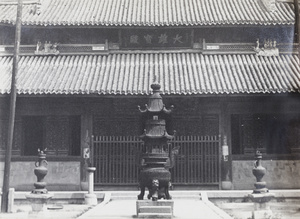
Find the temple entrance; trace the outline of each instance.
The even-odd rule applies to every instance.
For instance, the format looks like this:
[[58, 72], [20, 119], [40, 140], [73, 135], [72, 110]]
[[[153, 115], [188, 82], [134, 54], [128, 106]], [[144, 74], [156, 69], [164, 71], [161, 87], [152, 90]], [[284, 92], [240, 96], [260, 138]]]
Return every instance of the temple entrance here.
[[[172, 184], [177, 185], [193, 185], [198, 186], [215, 185], [219, 185], [220, 179], [220, 138], [217, 136], [177, 136], [170, 142], [176, 146], [181, 146], [177, 156], [174, 168], [170, 170], [172, 173]], [[107, 185], [111, 186], [118, 185], [132, 185], [136, 186], [138, 182], [139, 169], [138, 169], [136, 153], [138, 148], [142, 146], [142, 141], [135, 136], [95, 136], [92, 140], [93, 152], [93, 163], [96, 168], [95, 177], [95, 185]]]

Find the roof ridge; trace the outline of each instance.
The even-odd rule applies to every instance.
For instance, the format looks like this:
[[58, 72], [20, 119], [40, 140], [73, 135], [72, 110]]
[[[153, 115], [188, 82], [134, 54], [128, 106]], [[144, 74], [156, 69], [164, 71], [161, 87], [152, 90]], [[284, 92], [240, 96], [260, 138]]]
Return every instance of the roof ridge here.
[[[202, 0], [201, 3], [194, 4], [194, 0], [163, 1], [152, 1], [149, 5], [147, 0], [139, 0], [136, 6], [135, 1], [119, 0], [85, 0], [86, 7], [71, 7], [78, 4], [78, 0], [53, 0], [51, 1], [42, 1], [39, 10], [40, 14], [33, 13], [35, 10], [32, 5], [23, 5], [23, 25], [52, 26], [62, 25], [63, 26], [101, 26], [105, 27], [118, 26], [139, 26], [143, 27], [154, 26], [158, 27], [167, 26], [180, 26], [243, 25], [291, 25], [295, 24], [293, 8], [290, 3], [284, 2], [277, 2], [275, 7], [276, 13], [265, 10], [262, 5], [257, 3], [262, 0], [245, 0], [241, 1], [231, 0]], [[15, 5], [2, 5], [0, 7], [0, 23], [5, 24], [15, 24]], [[224, 5], [234, 8], [235, 13], [228, 13]], [[169, 10], [161, 10], [170, 7], [175, 8], [170, 15]], [[62, 8], [68, 9], [64, 13], [60, 13]], [[214, 9], [218, 9], [218, 13], [215, 13]], [[87, 16], [90, 14], [94, 16]], [[117, 17], [111, 15], [118, 15]], [[181, 3], [185, 1], [185, 4]]]

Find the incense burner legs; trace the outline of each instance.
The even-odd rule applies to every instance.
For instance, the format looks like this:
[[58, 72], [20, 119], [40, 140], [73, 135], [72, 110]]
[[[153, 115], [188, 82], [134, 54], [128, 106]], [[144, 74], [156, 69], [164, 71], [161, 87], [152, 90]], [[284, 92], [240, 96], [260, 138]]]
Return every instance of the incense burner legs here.
[[143, 200], [146, 188], [148, 188], [149, 192], [147, 198], [150, 199], [152, 198], [153, 201], [157, 201], [157, 200], [162, 198], [167, 200], [172, 199], [171, 195], [169, 194], [169, 190], [171, 183], [171, 174], [167, 169], [163, 168], [149, 168], [141, 171], [140, 178], [140, 184], [141, 192], [138, 196], [138, 200]]

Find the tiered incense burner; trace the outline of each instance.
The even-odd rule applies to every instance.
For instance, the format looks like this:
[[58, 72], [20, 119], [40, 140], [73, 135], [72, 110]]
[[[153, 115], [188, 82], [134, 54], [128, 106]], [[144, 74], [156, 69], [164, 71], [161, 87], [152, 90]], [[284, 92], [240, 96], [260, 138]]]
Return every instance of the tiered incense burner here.
[[[27, 200], [31, 203], [32, 209], [32, 211], [37, 213], [39, 212], [43, 212], [47, 210], [46, 206], [48, 202], [53, 196], [53, 194], [48, 193], [48, 192], [46, 188], [47, 183], [44, 180], [44, 179], [48, 172], [47, 166], [48, 164], [46, 160], [46, 155], [43, 150], [38, 150], [38, 160], [35, 164], [36, 168], [34, 170], [34, 174], [35, 174], [37, 178], [37, 182], [33, 183], [35, 188], [30, 194], [25, 195]], [[42, 215], [37, 215], [36, 214], [37, 218], [43, 217]]]
[[266, 182], [262, 180], [262, 179], [266, 173], [266, 169], [261, 165], [262, 155], [260, 151], [256, 151], [255, 157], [256, 161], [254, 167], [252, 171], [254, 176], [256, 177], [256, 181], [254, 185], [255, 187], [252, 194], [249, 194], [250, 199], [254, 202], [254, 210], [252, 213], [252, 218], [254, 219], [258, 219], [273, 218], [273, 214], [268, 203], [273, 197], [274, 199], [274, 194], [270, 193], [266, 186]]
[[37, 194], [44, 194], [48, 193], [47, 189], [46, 188], [47, 183], [44, 181], [44, 177], [47, 175], [48, 171], [47, 167], [48, 163], [46, 160], [46, 153], [45, 155], [44, 151], [38, 150], [38, 162], [37, 160], [35, 164], [36, 168], [34, 170], [34, 174], [35, 174], [37, 178], [37, 182], [34, 183], [35, 188], [32, 192], [32, 193]]
[[256, 181], [254, 185], [256, 189], [253, 190], [253, 193], [258, 194], [260, 194], [268, 192], [268, 190], [266, 186], [266, 182], [261, 180], [266, 173], [266, 169], [261, 165], [262, 155], [260, 151], [256, 151], [255, 157], [256, 161], [254, 167], [252, 171], [254, 176], [256, 177]]
[[139, 182], [140, 184], [141, 192], [138, 196], [138, 200], [143, 200], [146, 186], [149, 191], [148, 199], [152, 198], [153, 202], [161, 198], [168, 199], [172, 199], [169, 193], [169, 189], [171, 185], [171, 172], [168, 170], [174, 166], [174, 155], [178, 152], [178, 148], [172, 148], [172, 147], [169, 141], [175, 136], [168, 134], [166, 122], [169, 120], [170, 113], [172, 112], [173, 106], [169, 110], [165, 108], [160, 93], [160, 85], [154, 82], [151, 86], [153, 93], [150, 97], [146, 106], [145, 110], [139, 109], [142, 114], [144, 129], [144, 133], [140, 137], [144, 142], [142, 149], [140, 152], [140, 159], [141, 169]]

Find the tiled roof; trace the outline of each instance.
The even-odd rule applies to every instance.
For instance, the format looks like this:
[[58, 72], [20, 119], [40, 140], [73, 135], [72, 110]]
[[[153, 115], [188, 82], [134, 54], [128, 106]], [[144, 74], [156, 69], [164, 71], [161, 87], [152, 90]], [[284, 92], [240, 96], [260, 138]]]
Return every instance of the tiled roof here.
[[[300, 92], [300, 73], [299, 60], [296, 55], [283, 55], [272, 57], [265, 57], [253, 55], [205, 55], [197, 53], [150, 53], [146, 54], [121, 54], [99, 55], [53, 56], [22, 56], [20, 60], [19, 73], [17, 77], [17, 89], [19, 94], [95, 94], [114, 95], [118, 94], [125, 95], [149, 94], [151, 84], [155, 76], [161, 85], [163, 94], [212, 94], [235, 93], [267, 93]], [[12, 66], [12, 57], [0, 57], [0, 93], [4, 94], [10, 92], [10, 78]]]
[[[35, 5], [24, 5], [23, 10], [23, 25], [42, 25], [46, 26], [69, 25], [90, 25], [113, 26], [172, 26], [181, 25], [185, 26], [200, 25], [262, 25], [285, 24], [294, 24], [294, 13], [292, 4], [281, 2], [276, 3], [275, 12], [268, 12], [260, 2], [262, 0], [50, 0], [41, 0], [41, 14], [34, 13], [35, 9]], [[0, 23], [14, 24], [16, 17], [16, 5], [0, 5]]]

